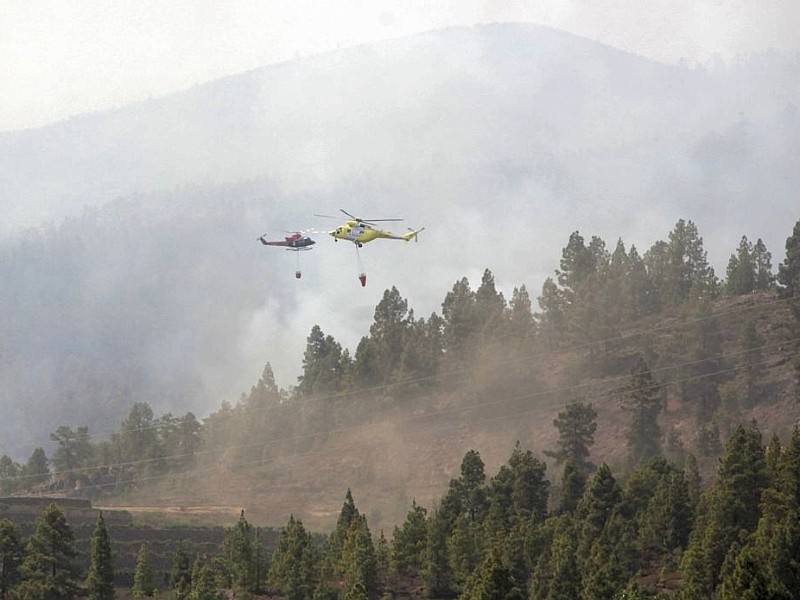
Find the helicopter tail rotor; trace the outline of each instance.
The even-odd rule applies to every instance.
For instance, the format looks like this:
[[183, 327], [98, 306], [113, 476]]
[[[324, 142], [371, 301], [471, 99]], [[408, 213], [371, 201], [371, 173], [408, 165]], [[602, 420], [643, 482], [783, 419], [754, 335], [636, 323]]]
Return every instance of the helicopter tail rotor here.
[[409, 232], [401, 237], [406, 241], [410, 241], [412, 238], [416, 242], [418, 241], [418, 237], [417, 237], [419, 233], [425, 230], [424, 226], [423, 228], [416, 230], [409, 228]]

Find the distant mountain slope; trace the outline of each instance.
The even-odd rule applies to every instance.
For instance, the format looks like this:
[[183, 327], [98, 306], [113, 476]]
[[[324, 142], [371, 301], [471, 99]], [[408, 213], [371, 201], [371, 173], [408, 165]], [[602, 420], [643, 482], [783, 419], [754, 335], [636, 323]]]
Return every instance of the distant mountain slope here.
[[[741, 236], [763, 237], [776, 259], [797, 215], [797, 190], [800, 186], [799, 62], [765, 54], [719, 73], [664, 65], [548, 28], [510, 24], [446, 30], [315, 56], [234, 75], [169, 96], [26, 131], [0, 133], [1, 234], [27, 218], [55, 223], [39, 233], [16, 233], [0, 243], [0, 374], [2, 378], [3, 451], [25, 455], [60, 424], [89, 425], [96, 436], [122, 420], [133, 401], [149, 401], [155, 409], [203, 413], [251, 384], [267, 359], [273, 362], [282, 385], [294, 382], [308, 330], [316, 323], [352, 349], [368, 327], [381, 291], [396, 284], [421, 316], [436, 310], [451, 282], [465, 275], [475, 282], [487, 265], [499, 276], [501, 290], [526, 282], [533, 296], [557, 264], [559, 251], [573, 229], [603, 236], [610, 245], [620, 236], [643, 252], [681, 217], [696, 220], [719, 272]], [[418, 245], [388, 243], [362, 251], [369, 287], [357, 288], [353, 250], [321, 244], [304, 259], [305, 277], [295, 283], [293, 257], [265, 251], [253, 241], [257, 234], [311, 226], [327, 227], [310, 215], [341, 207], [365, 217], [405, 216], [410, 226], [428, 226]]]
[[[8, 204], [38, 218], [67, 215], [83, 207], [137, 192], [167, 189], [180, 184], [234, 181], [267, 175], [294, 189], [316, 189], [367, 173], [426, 172], [432, 163], [483, 165], [522, 163], [534, 174], [536, 162], [555, 163], [568, 173], [574, 165], [571, 153], [590, 153], [592, 162], [608, 162], [601, 155], [632, 147], [658, 155], [692, 147], [709, 134], [724, 132], [741, 119], [757, 125], [775, 119], [798, 95], [798, 67], [777, 57], [722, 74], [667, 66], [556, 30], [527, 25], [497, 25], [439, 31], [292, 61], [220, 79], [183, 92], [114, 110], [86, 115], [38, 129], [0, 134], [0, 191]], [[672, 155], [666, 163], [657, 161], [651, 168], [667, 166], [680, 157]], [[583, 184], [586, 173], [568, 178]], [[647, 181], [647, 171], [635, 178]]]

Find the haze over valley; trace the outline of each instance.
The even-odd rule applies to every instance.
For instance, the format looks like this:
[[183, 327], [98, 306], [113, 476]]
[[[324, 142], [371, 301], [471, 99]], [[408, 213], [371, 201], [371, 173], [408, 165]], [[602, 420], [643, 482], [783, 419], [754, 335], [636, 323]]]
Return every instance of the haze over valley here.
[[[800, 58], [790, 53], [759, 52], [715, 69], [661, 63], [550, 28], [516, 23], [445, 29], [293, 60], [225, 77], [173, 94], [32, 129], [0, 132], [0, 195], [3, 199], [3, 236], [0, 248], [0, 372], [4, 418], [0, 427], [1, 451], [22, 461], [60, 425], [89, 426], [93, 436], [103, 438], [124, 419], [134, 402], [148, 402], [157, 413], [192, 411], [200, 418], [250, 389], [269, 361], [281, 388], [296, 385], [309, 332], [316, 325], [354, 352], [384, 291], [395, 285], [419, 318], [439, 311], [446, 292], [463, 276], [477, 286], [488, 267], [507, 300], [516, 286], [526, 285], [534, 301], [573, 230], [602, 237], [612, 249], [619, 237], [642, 254], [683, 218], [695, 222], [719, 277], [742, 235], [763, 239], [778, 264], [796, 218], [800, 175]], [[339, 207], [366, 218], [404, 217], [398, 228], [426, 226], [419, 243], [377, 242], [360, 250], [369, 283], [361, 289], [354, 249], [318, 233], [316, 249], [301, 256], [302, 280], [294, 280], [295, 256], [256, 243], [257, 235], [309, 227], [324, 230], [332, 225], [313, 213], [337, 214]]]

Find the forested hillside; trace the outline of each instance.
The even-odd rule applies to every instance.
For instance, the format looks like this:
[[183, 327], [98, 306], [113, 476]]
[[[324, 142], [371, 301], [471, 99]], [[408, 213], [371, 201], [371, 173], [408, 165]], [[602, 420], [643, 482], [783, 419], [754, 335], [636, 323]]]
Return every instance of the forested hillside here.
[[259, 520], [274, 522], [293, 513], [322, 528], [336, 515], [330, 499], [343, 482], [359, 490], [378, 524], [392, 525], [413, 497], [429, 503], [440, 496], [442, 485], [457, 472], [459, 459], [468, 449], [478, 449], [491, 469], [501, 464], [517, 440], [549, 463], [553, 482], [568, 455], [575, 452], [574, 441], [560, 439], [568, 430], [587, 431], [580, 459], [587, 470], [603, 462], [624, 474], [659, 455], [678, 461], [694, 456], [704, 477], [712, 476], [724, 442], [740, 425], [756, 421], [768, 433], [787, 439], [797, 415], [798, 342], [795, 295], [799, 268], [800, 224], [786, 241], [786, 254], [774, 277], [771, 254], [759, 239], [753, 244], [745, 236], [730, 257], [724, 280], [709, 266], [701, 237], [691, 221], [678, 220], [666, 240], [655, 242], [643, 255], [620, 240], [611, 253], [602, 239], [573, 232], [561, 253], [560, 268], [542, 287], [536, 311], [525, 286], [516, 287], [508, 302], [496, 288], [488, 268], [476, 290], [465, 277], [457, 281], [443, 299], [441, 312], [419, 318], [395, 287], [384, 291], [369, 331], [354, 349], [345, 348], [317, 324], [309, 334], [297, 386], [279, 390], [268, 363], [259, 381], [235, 403], [225, 402], [208, 416], [193, 413], [156, 415], [147, 402], [133, 403], [128, 416], [107, 439], [95, 439], [88, 426], [62, 425], [52, 432], [53, 454], [37, 448], [23, 465], [4, 455], [1, 482], [5, 493], [34, 489], [76, 493], [110, 502], [148, 502], [157, 497], [162, 504], [240, 504]]
[[[438, 312], [449, 287], [465, 276], [475, 288], [488, 267], [509, 303], [514, 287], [526, 286], [537, 311], [536, 297], [572, 230], [604, 238], [611, 253], [620, 235], [640, 256], [683, 215], [699, 227], [719, 276], [742, 234], [778, 251], [795, 216], [800, 140], [798, 57], [775, 53], [753, 54], [724, 65], [666, 65], [549, 28], [515, 23], [444, 30], [308, 57], [233, 75], [174, 94], [25, 131], [0, 132], [0, 195], [4, 200], [0, 236], [0, 365], [1, 451], [21, 462], [61, 424], [90, 425], [93, 434], [108, 437], [135, 403], [147, 402], [157, 414], [207, 414], [225, 400], [235, 404], [269, 361], [281, 388], [294, 384], [307, 335], [315, 323], [353, 353], [385, 291], [395, 286], [418, 318]], [[419, 244], [372, 244], [361, 253], [369, 284], [359, 290], [355, 254], [320, 234], [315, 250], [302, 256], [303, 280], [294, 281], [295, 257], [257, 245], [257, 235], [332, 225], [312, 215], [341, 209], [370, 218], [406, 218], [401, 227], [426, 227]]]
[[[709, 266], [695, 224], [679, 219], [666, 241], [657, 242], [641, 257], [621, 241], [609, 253], [600, 237], [569, 236], [555, 278], [545, 281], [535, 313], [525, 287], [516, 288], [509, 303], [496, 290], [489, 269], [474, 292], [466, 278], [457, 281], [442, 303], [442, 314], [418, 319], [395, 288], [385, 291], [370, 330], [352, 354], [316, 325], [309, 334], [298, 386], [279, 391], [268, 364], [259, 382], [234, 405], [225, 404], [201, 422], [192, 414], [155, 418], [147, 403], [137, 403], [110, 441], [92, 442], [87, 428], [59, 427], [52, 473], [40, 448], [23, 467], [5, 456], [0, 460], [5, 491], [72, 490], [111, 502], [156, 496], [166, 503], [180, 497], [198, 503], [231, 499], [238, 491], [252, 514], [271, 519], [286, 506], [285, 526], [266, 552], [259, 529], [250, 526], [243, 511], [214, 556], [195, 556], [193, 568], [185, 547], [179, 543], [170, 565], [160, 564], [161, 586], [142, 543], [132, 584], [134, 594], [152, 595], [158, 588], [177, 597], [212, 597], [223, 589], [245, 597], [314, 598], [373, 598], [398, 595], [414, 598], [508, 599], [793, 598], [798, 592], [800, 429], [797, 424], [800, 359], [800, 220], [793, 228], [775, 278], [769, 250], [742, 237], [721, 281]], [[81, 569], [90, 594], [114, 559], [93, 551], [90, 564], [75, 565], [72, 534], [56, 504], [45, 509], [23, 551], [18, 525], [2, 520], [4, 554], [17, 557], [6, 583], [23, 596], [41, 588], [79, 590]], [[51, 549], [60, 562], [52, 574], [36, 568], [53, 530], [61, 533]], [[400, 487], [405, 516], [389, 513], [381, 499]], [[92, 542], [110, 537], [101, 515]], [[304, 521], [323, 523], [323, 538], [313, 537]], [[460, 442], [469, 446], [455, 469], [452, 460]], [[344, 504], [336, 511], [337, 488], [346, 487]], [[502, 445], [508, 458], [495, 460]]]

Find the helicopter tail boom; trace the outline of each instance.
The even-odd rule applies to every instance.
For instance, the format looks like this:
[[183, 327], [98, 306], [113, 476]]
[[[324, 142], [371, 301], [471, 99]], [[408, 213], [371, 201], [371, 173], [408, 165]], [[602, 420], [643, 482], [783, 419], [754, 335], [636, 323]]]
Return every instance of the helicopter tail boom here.
[[414, 239], [415, 243], [418, 239], [417, 237], [418, 233], [422, 232], [425, 228], [424, 227], [422, 228], [417, 230], [413, 230], [406, 234], [402, 236], [402, 239], [408, 242], [412, 239]]

